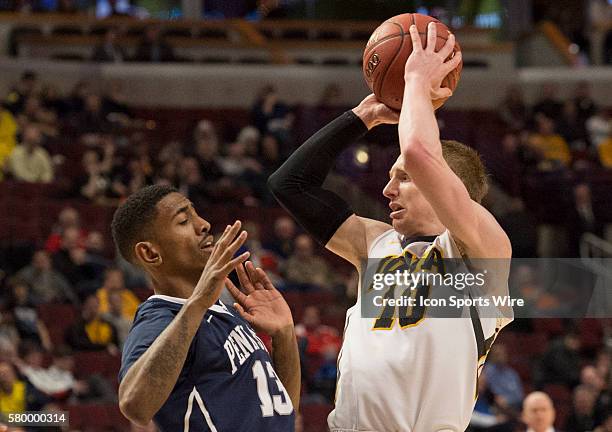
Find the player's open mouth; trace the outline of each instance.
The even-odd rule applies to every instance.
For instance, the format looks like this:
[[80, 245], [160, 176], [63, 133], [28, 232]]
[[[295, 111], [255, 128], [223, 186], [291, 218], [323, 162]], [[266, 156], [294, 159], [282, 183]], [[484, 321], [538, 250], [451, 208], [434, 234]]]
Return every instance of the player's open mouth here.
[[200, 243], [200, 249], [209, 251], [213, 249], [214, 245], [212, 238], [209, 238], [201, 242]]
[[391, 219], [397, 219], [401, 218], [406, 210], [406, 209], [396, 203], [392, 202], [388, 204], [390, 205], [389, 206], [392, 211], [390, 215]]

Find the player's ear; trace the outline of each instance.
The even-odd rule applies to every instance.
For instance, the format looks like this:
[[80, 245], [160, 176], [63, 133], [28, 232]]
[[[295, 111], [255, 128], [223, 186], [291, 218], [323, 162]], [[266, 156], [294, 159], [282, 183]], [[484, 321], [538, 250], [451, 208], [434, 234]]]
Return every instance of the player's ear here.
[[163, 261], [160, 252], [156, 246], [150, 242], [142, 241], [144, 242], [138, 242], [135, 246], [134, 252], [137, 259], [147, 266], [152, 266], [156, 267], [162, 264]]

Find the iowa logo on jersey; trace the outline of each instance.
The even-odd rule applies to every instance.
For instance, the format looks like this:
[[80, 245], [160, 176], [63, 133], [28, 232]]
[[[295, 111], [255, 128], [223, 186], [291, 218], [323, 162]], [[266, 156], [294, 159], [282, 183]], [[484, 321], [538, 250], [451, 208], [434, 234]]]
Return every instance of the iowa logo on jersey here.
[[[376, 268], [376, 274], [390, 274], [394, 273], [409, 274], [421, 272], [445, 275], [446, 271], [441, 250], [432, 245], [425, 252], [422, 256], [416, 256], [406, 248], [401, 255], [391, 255], [381, 259]], [[402, 329], [418, 325], [424, 318], [426, 308], [423, 301], [416, 301], [414, 306], [391, 306], [386, 301], [380, 316], [374, 321], [373, 330], [391, 330], [397, 318]], [[425, 278], [421, 278], [419, 283], [405, 287], [401, 297], [411, 297], [415, 299], [424, 299], [429, 297], [431, 287], [425, 282]], [[395, 290], [398, 285], [390, 285], [382, 299], [395, 299]], [[368, 289], [369, 292], [374, 289], [372, 281]]]

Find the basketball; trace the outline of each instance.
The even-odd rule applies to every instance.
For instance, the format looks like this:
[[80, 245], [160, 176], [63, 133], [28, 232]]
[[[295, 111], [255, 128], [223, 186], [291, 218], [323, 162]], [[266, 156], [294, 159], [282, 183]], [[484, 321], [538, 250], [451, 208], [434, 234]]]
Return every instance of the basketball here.
[[[376, 96], [379, 101], [396, 110], [400, 110], [403, 98], [404, 86], [404, 68], [407, 60], [412, 51], [412, 44], [409, 29], [412, 24], [416, 24], [424, 48], [427, 42], [427, 27], [430, 22], [435, 22], [437, 26], [437, 34], [436, 51], [440, 50], [445, 44], [450, 31], [446, 25], [432, 17], [416, 13], [408, 13], [395, 16], [382, 23], [372, 34], [365, 48], [363, 56], [363, 74], [369, 88]], [[442, 87], [447, 87], [454, 91], [459, 81], [462, 68], [462, 62], [458, 67], [446, 76], [442, 83]], [[435, 110], [443, 105], [446, 99], [433, 100]], [[456, 41], [452, 56], [460, 50], [460, 46]]]

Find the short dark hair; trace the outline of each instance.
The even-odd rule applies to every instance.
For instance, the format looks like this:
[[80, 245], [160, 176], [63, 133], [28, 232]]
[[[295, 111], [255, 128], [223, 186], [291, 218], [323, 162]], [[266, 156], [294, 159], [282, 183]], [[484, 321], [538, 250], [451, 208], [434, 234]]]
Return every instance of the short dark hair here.
[[115, 211], [111, 226], [113, 239], [122, 257], [130, 263], [135, 264], [134, 255], [134, 245], [141, 241], [144, 241], [150, 227], [150, 223], [156, 217], [157, 213], [156, 205], [160, 201], [167, 195], [174, 192], [178, 192], [174, 187], [163, 185], [154, 185], [145, 187], [134, 193]]

